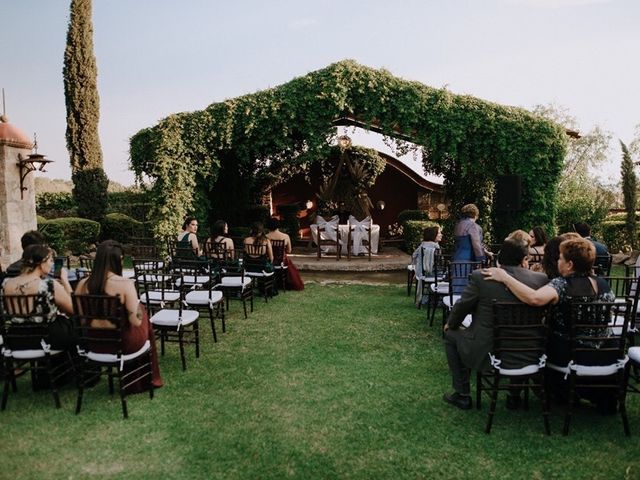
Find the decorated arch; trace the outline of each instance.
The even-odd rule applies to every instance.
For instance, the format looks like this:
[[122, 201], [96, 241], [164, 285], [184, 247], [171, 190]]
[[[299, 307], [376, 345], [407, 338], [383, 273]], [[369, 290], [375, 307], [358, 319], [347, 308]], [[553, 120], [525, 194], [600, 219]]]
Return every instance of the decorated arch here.
[[[150, 178], [154, 204], [151, 214], [157, 236], [172, 235], [186, 213], [214, 208], [224, 212], [225, 202], [256, 202], [258, 194], [283, 179], [329, 157], [336, 137], [336, 125], [355, 125], [382, 133], [401, 152], [417, 149], [421, 150], [425, 171], [443, 176], [446, 193], [451, 202], [450, 211], [456, 212], [463, 203], [473, 202], [479, 205], [486, 225], [499, 236], [515, 227], [528, 227], [538, 223], [553, 228], [557, 185], [566, 147], [566, 136], [562, 127], [520, 108], [500, 105], [466, 95], [460, 95], [396, 77], [385, 70], [377, 70], [346, 60], [297, 78], [283, 85], [210, 105], [202, 111], [172, 114], [154, 126], [137, 132], [131, 139], [131, 166], [138, 178]], [[521, 177], [523, 201], [521, 210], [513, 212], [495, 212], [495, 181], [501, 175], [517, 175]]]

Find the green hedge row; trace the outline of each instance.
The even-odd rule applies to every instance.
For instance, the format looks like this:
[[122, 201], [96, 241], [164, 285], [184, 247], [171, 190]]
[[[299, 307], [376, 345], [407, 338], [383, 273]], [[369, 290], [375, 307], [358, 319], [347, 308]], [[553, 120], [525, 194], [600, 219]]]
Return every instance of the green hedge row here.
[[76, 217], [68, 217], [41, 221], [38, 224], [38, 229], [45, 237], [49, 245], [53, 248], [60, 254], [70, 253], [76, 255], [88, 252], [91, 246], [98, 242], [101, 229], [100, 223], [95, 221]]
[[417, 220], [408, 220], [403, 223], [404, 228], [403, 235], [407, 252], [411, 254], [418, 246], [422, 241], [424, 229], [431, 226], [439, 226], [439, 224], [433, 221]]

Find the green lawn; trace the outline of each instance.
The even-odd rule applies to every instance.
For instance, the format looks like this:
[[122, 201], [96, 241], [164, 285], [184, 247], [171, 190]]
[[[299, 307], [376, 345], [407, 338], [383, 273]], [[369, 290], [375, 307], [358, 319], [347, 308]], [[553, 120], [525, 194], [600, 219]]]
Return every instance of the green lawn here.
[[241, 304], [232, 303], [227, 332], [214, 345], [207, 322], [201, 321], [205, 341], [199, 361], [189, 352], [187, 373], [181, 372], [175, 344], [160, 361], [165, 384], [151, 402], [145, 394], [129, 397], [130, 419], [122, 420], [118, 398], [109, 399], [104, 382], [86, 393], [82, 414], [74, 415], [75, 390], [69, 386], [62, 392], [63, 409], [55, 410], [49, 392], [32, 394], [25, 378], [20, 378], [18, 395], [11, 394], [6, 412], [1, 413], [0, 478], [274, 478], [410, 478], [640, 478], [640, 401], [634, 397], [628, 402], [633, 437], [625, 438], [619, 416], [600, 416], [587, 406], [578, 409], [569, 438], [560, 435], [562, 411], [558, 406], [552, 410], [552, 437], [545, 436], [537, 400], [529, 411], [507, 412], [501, 399], [491, 435], [483, 434], [487, 410], [460, 411], [443, 403], [440, 396], [451, 387], [438, 328], [425, 326], [424, 312], [415, 309], [402, 286], [328, 285], [309, 284], [304, 292], [286, 292], [265, 305], [260, 299], [248, 321], [240, 317]]

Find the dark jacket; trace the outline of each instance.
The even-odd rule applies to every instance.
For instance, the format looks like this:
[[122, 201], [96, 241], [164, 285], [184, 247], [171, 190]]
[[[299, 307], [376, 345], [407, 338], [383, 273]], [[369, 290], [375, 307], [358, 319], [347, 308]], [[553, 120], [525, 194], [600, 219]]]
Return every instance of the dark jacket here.
[[[448, 319], [450, 329], [458, 329], [467, 314], [472, 314], [473, 320], [469, 328], [456, 333], [461, 337], [457, 340], [459, 356], [467, 367], [476, 370], [483, 369], [488, 361], [488, 353], [493, 345], [493, 301], [518, 301], [516, 297], [501, 283], [485, 279], [480, 270], [476, 270], [472, 274], [469, 284], [462, 293], [461, 297], [455, 304]], [[503, 268], [514, 278], [536, 290], [549, 282], [545, 274], [531, 271], [522, 267], [507, 266]]]

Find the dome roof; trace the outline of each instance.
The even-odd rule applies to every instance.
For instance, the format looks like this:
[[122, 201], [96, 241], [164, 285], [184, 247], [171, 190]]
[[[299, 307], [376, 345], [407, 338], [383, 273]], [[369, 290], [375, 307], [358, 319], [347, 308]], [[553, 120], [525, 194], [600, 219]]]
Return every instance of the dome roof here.
[[31, 139], [23, 132], [18, 128], [8, 122], [8, 118], [5, 116], [0, 116], [0, 144], [3, 144], [16, 147], [32, 149], [33, 145]]

